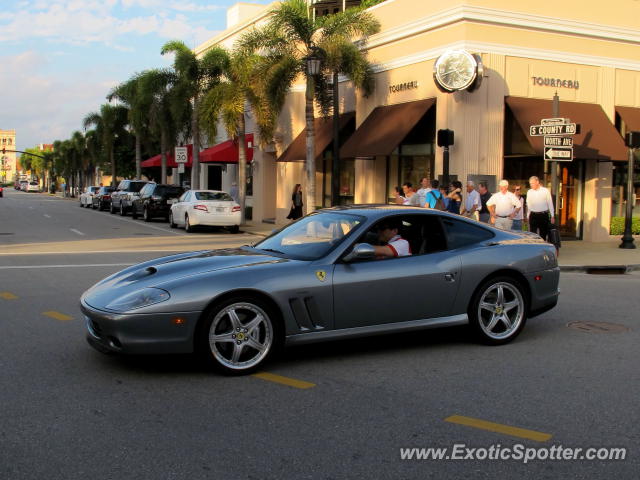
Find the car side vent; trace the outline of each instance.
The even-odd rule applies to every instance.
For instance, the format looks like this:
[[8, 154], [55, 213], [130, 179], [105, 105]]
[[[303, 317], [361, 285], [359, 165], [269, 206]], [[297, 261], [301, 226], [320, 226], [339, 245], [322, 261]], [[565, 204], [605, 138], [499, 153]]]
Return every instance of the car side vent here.
[[325, 323], [322, 319], [319, 309], [313, 297], [295, 297], [289, 299], [290, 308], [298, 326], [301, 331], [305, 331], [321, 329], [325, 328]]

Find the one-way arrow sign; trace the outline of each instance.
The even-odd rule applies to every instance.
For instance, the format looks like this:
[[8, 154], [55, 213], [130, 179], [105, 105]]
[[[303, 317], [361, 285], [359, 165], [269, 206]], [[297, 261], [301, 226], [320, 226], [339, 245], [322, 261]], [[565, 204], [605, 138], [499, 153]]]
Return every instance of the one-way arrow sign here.
[[548, 160], [559, 161], [573, 161], [573, 148], [551, 147], [544, 147], [544, 158]]

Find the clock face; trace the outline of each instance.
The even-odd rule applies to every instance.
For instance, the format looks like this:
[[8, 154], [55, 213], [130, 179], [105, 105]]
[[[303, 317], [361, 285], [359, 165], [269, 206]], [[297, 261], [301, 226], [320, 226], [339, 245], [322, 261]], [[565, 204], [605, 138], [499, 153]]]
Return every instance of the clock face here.
[[434, 78], [438, 86], [442, 89], [449, 92], [466, 89], [472, 85], [476, 79], [478, 72], [478, 63], [474, 57], [466, 51], [460, 50], [446, 52], [439, 57], [434, 66]]

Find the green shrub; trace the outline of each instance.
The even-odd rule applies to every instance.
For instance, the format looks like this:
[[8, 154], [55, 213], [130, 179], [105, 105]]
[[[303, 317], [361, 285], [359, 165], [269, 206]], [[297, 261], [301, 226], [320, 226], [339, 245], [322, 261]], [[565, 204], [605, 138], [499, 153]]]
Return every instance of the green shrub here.
[[[610, 227], [610, 235], [623, 235], [624, 230], [625, 217], [612, 217]], [[640, 234], [640, 217], [632, 217], [632, 234]]]

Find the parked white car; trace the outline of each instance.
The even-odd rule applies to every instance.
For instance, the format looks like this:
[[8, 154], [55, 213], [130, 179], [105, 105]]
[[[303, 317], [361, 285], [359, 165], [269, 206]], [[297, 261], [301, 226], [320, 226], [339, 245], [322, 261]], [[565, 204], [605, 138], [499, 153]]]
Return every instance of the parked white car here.
[[28, 184], [26, 192], [40, 192], [40, 187], [38, 182], [36, 181], [30, 181]]
[[93, 203], [93, 198], [100, 188], [99, 186], [87, 186], [79, 198], [80, 203], [80, 207], [91, 207]]
[[227, 227], [233, 233], [238, 233], [241, 217], [240, 207], [227, 192], [212, 190], [191, 190], [184, 193], [171, 207], [169, 222], [171, 227], [183, 226], [187, 232], [191, 232], [197, 226], [220, 226]]

